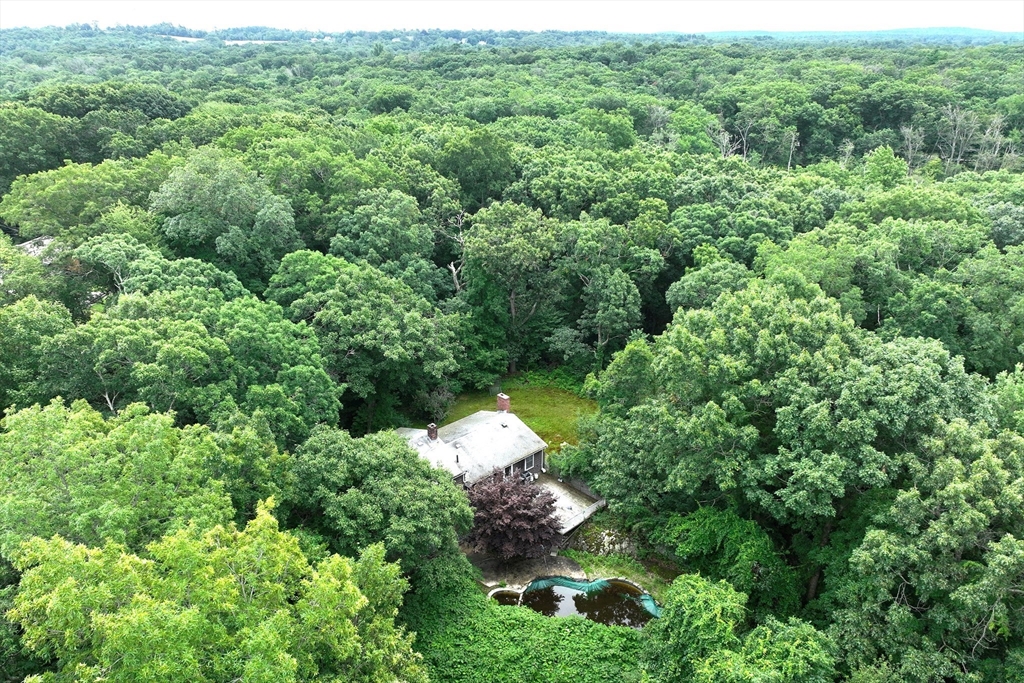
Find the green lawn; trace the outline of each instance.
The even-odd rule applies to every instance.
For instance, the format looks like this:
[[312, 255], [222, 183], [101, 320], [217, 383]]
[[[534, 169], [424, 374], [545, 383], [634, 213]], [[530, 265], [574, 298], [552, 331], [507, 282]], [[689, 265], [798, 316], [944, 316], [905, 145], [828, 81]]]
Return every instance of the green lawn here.
[[[575, 445], [578, 437], [576, 425], [578, 415], [593, 413], [597, 408], [596, 403], [565, 390], [546, 386], [518, 386], [505, 390], [511, 399], [511, 411], [550, 445], [550, 452], [557, 451], [563, 441]], [[481, 410], [495, 410], [496, 398], [487, 392], [469, 392], [459, 396], [450, 414], [442, 424], [446, 424]]]

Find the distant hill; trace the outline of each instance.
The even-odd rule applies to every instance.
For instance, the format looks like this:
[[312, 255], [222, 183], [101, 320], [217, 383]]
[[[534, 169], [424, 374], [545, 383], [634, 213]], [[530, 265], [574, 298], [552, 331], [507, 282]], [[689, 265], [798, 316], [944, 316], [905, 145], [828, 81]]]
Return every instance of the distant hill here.
[[847, 32], [821, 31], [779, 32], [745, 31], [699, 33], [667, 32], [639, 34], [596, 31], [538, 31], [450, 30], [435, 29], [421, 30], [394, 30], [375, 32], [350, 32], [318, 33], [307, 31], [292, 31], [267, 27], [235, 27], [206, 33], [186, 30], [178, 35], [203, 35], [230, 40], [309, 40], [313, 38], [330, 36], [343, 42], [354, 39], [370, 42], [433, 42], [439, 39], [476, 45], [527, 46], [597, 44], [611, 41], [624, 42], [642, 41], [673, 42], [690, 42], [750, 40], [874, 42], [957, 43], [980, 43], [1024, 41], [1024, 32], [1005, 32], [958, 27], [914, 28], [877, 31], [851, 31]]
[[1024, 32], [1005, 32], [955, 27], [899, 29], [882, 31], [829, 32], [825, 31], [781, 32], [743, 31], [700, 33], [667, 32], [642, 34], [595, 31], [513, 31], [433, 29], [335, 32], [297, 31], [260, 26], [239, 27], [205, 31], [165, 23], [149, 26], [119, 26], [103, 30], [85, 24], [43, 29], [12, 28], [0, 30], [5, 37], [0, 53], [10, 52], [27, 41], [72, 39], [104, 36], [113, 37], [131, 35], [140, 38], [175, 39], [184, 43], [203, 39], [230, 44], [328, 42], [340, 47], [365, 48], [380, 43], [393, 50], [412, 51], [453, 44], [472, 46], [527, 48], [585, 46], [612, 42], [629, 43], [644, 42], [706, 44], [722, 42], [755, 42], [818, 43], [829, 42], [927, 44], [968, 44], [1016, 43], [1024, 41]]
[[931, 43], [965, 42], [974, 43], [1012, 42], [1024, 41], [1024, 31], [1006, 32], [960, 27], [936, 27], [932, 28], [913, 28], [876, 31], [809, 31], [787, 32], [737, 31], [704, 33], [707, 38], [714, 40], [731, 40], [768, 39], [790, 41], [865, 41], [871, 42], [884, 41]]

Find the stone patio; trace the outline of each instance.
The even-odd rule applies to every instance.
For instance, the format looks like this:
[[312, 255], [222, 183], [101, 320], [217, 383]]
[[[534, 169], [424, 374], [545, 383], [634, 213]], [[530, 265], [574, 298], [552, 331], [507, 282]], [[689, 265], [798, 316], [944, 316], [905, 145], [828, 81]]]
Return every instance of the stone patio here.
[[534, 484], [543, 487], [555, 497], [556, 516], [561, 524], [560, 532], [564, 535], [579, 526], [597, 511], [606, 506], [606, 502], [589, 496], [548, 474], [541, 474]]

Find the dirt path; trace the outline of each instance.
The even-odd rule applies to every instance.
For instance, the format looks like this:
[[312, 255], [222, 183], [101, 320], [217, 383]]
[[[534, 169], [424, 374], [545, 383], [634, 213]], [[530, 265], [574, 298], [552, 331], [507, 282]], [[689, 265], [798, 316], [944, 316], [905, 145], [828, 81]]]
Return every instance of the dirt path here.
[[566, 557], [548, 555], [535, 559], [506, 564], [501, 563], [496, 557], [479, 553], [467, 553], [467, 557], [473, 565], [480, 569], [483, 575], [482, 582], [491, 589], [503, 585], [521, 592], [534, 578], [552, 576], [562, 576], [584, 581], [588, 578], [578, 563]]

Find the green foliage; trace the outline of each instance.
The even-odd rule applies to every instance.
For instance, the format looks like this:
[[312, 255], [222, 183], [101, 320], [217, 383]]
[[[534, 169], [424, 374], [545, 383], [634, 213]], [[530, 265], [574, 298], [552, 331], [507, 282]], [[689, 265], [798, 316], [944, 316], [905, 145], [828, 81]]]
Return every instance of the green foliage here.
[[70, 123], [67, 119], [47, 112], [35, 107], [29, 107], [14, 103], [6, 103], [0, 107], [0, 128], [5, 132], [0, 141], [0, 193], [6, 193], [16, 177], [58, 167], [65, 157], [66, 137], [69, 133]]
[[491, 199], [499, 197], [503, 189], [514, 179], [516, 174], [510, 149], [507, 143], [486, 129], [477, 129], [467, 133], [453, 135], [442, 148], [436, 163], [437, 170], [443, 175], [458, 182], [462, 192], [463, 204], [471, 208], [483, 206]]
[[0, 563], [0, 623], [0, 680], [14, 682], [24, 680], [34, 674], [41, 673], [46, 667], [46, 661], [33, 656], [21, 643], [21, 629], [7, 618], [7, 614], [14, 606], [13, 602], [17, 591], [18, 574], [6, 560]]
[[25, 392], [36, 377], [41, 359], [41, 350], [44, 340], [72, 328], [70, 313], [59, 304], [40, 300], [31, 295], [8, 306], [0, 307], [0, 404], [5, 408], [13, 404], [24, 402]]
[[678, 191], [684, 204], [672, 212], [669, 226], [678, 236], [684, 255], [690, 255], [700, 245], [711, 244], [722, 254], [744, 264], [751, 264], [759, 246], [767, 241], [782, 245], [791, 239], [798, 228], [804, 228], [806, 222], [815, 223], [821, 206], [807, 200], [799, 201], [783, 195], [771, 172], [756, 173], [749, 167], [737, 166], [730, 158], [721, 161], [710, 175], [694, 169], [682, 174]]
[[940, 681], [988, 653], [1004, 654], [1022, 627], [1019, 589], [1024, 563], [1024, 545], [1018, 536], [1022, 521], [1020, 501], [1024, 500], [1024, 439], [1007, 431], [994, 439], [983, 437], [986, 431], [959, 421], [943, 426], [922, 445], [921, 464], [914, 473], [913, 486], [898, 492], [890, 507], [876, 517], [849, 559], [849, 569], [835, 589], [846, 605], [835, 614], [832, 631], [851, 665], [865, 665], [880, 658], [883, 647], [895, 673], [906, 681]]
[[14, 246], [7, 235], [0, 234], [0, 284], [3, 288], [0, 292], [0, 304], [5, 305], [13, 303], [25, 297], [32, 295], [45, 297], [51, 293], [52, 285], [48, 281], [46, 269], [41, 260], [28, 254]]
[[692, 309], [709, 308], [722, 293], [738, 291], [744, 288], [754, 275], [744, 264], [721, 258], [713, 260], [704, 262], [700, 266], [688, 270], [684, 276], [670, 286], [665, 295], [669, 306], [674, 311], [683, 308]]
[[[760, 525], [707, 507], [660, 528], [655, 540], [672, 543], [680, 556], [750, 592], [761, 621], [768, 612], [794, 609], [793, 573], [773, 548], [763, 526], [786, 538], [809, 565], [806, 601], [818, 595], [822, 560], [827, 558], [825, 603], [831, 606], [832, 629], [849, 667], [866, 667], [888, 652], [902, 680], [936, 681], [960, 668], [976, 665], [987, 647], [1004, 656], [997, 625], [969, 609], [1010, 614], [999, 579], [989, 573], [1014, 563], [1016, 521], [995, 510], [1016, 508], [1016, 435], [1007, 435], [985, 447], [986, 424], [971, 428], [961, 419], [986, 419], [989, 413], [980, 382], [936, 343], [900, 338], [884, 343], [840, 317], [837, 306], [797, 277], [780, 277], [775, 284], [755, 281], [743, 291], [722, 295], [709, 310], [683, 312], [652, 348], [630, 345], [594, 384], [601, 408], [574, 460], [616, 509], [642, 519], [652, 510], [685, 511], [714, 500], [728, 500], [760, 521]], [[864, 491], [889, 492], [893, 512], [884, 514], [885, 502], [849, 542], [849, 551], [825, 550], [833, 530], [842, 527]], [[1015, 394], [1008, 378], [1002, 388], [1003, 419], [1013, 421]], [[643, 388], [617, 391], [620, 374]], [[755, 581], [754, 562], [764, 572], [765, 584]], [[968, 564], [945, 563], [945, 551]], [[936, 644], [956, 639], [961, 643], [947, 650]]]
[[43, 675], [41, 681], [70, 681], [100, 674], [112, 681], [135, 681], [148, 678], [172, 681], [221, 680], [311, 681], [332, 678], [366, 682], [388, 679], [426, 681], [425, 673], [410, 646], [412, 638], [393, 622], [405, 588], [394, 566], [384, 562], [381, 548], [371, 546], [355, 561], [333, 555], [310, 567], [295, 538], [279, 530], [267, 504], [243, 530], [218, 525], [205, 533], [193, 526], [149, 544], [145, 559], [112, 542], [98, 549], [74, 544], [59, 537], [29, 541], [18, 554], [18, 567], [24, 574], [11, 616], [25, 629], [24, 641], [33, 652], [57, 659], [57, 671]]
[[176, 119], [187, 113], [190, 107], [179, 98], [162, 87], [147, 84], [110, 81], [96, 84], [64, 84], [36, 89], [27, 96], [25, 104], [65, 117], [82, 118], [91, 112], [99, 110], [138, 110], [148, 118]]
[[135, 240], [150, 247], [159, 248], [161, 244], [156, 217], [138, 207], [118, 203], [104, 212], [93, 224], [81, 230], [75, 230], [62, 238], [61, 242], [69, 246], [73, 246], [89, 237], [106, 234], [112, 234]]
[[69, 407], [57, 400], [44, 408], [37, 406], [7, 415], [3, 422], [4, 430], [0, 435], [0, 481], [4, 482], [0, 502], [3, 522], [0, 551], [8, 560], [16, 557], [20, 543], [32, 537], [60, 535], [75, 543], [98, 545], [111, 541], [136, 549], [194, 520], [206, 526], [229, 520], [234, 514], [222, 483], [213, 478], [209, 465], [225, 456], [207, 427], [175, 428], [171, 416], [152, 412], [135, 403], [108, 421], [81, 400]]
[[515, 372], [517, 362], [529, 358], [531, 337], [536, 335], [557, 295], [557, 282], [553, 263], [557, 242], [556, 223], [544, 217], [542, 213], [519, 204], [496, 203], [474, 215], [473, 225], [465, 240], [465, 274], [471, 299], [480, 312], [478, 325], [485, 326], [484, 334], [499, 341], [509, 361], [509, 371]]
[[[1018, 488], [1024, 354], [1024, 184], [1021, 180], [1024, 62], [1011, 37], [963, 33], [860, 36], [858, 44], [774, 38], [453, 31], [316, 34], [255, 27], [204, 33], [172, 27], [73, 27], [0, 30], [0, 401], [22, 422], [56, 396], [93, 405], [62, 410], [102, 429], [59, 428], [40, 464], [19, 450], [28, 470], [75, 457], [88, 481], [68, 480], [82, 509], [52, 518], [97, 545], [118, 538], [154, 573], [142, 544], [184, 524], [197, 486], [216, 489], [218, 520], [252, 518], [259, 500], [284, 496], [307, 564], [330, 564], [329, 549], [399, 559], [415, 581], [421, 649], [438, 680], [628, 680], [687, 676], [692, 680], [823, 680], [831, 670], [854, 681], [1012, 681], [1021, 667]], [[720, 632], [708, 615], [676, 604], [677, 626], [652, 624], [644, 635], [498, 608], [468, 590], [454, 538], [465, 526], [465, 508], [443, 473], [430, 473], [400, 444], [380, 435], [361, 441], [329, 430], [340, 422], [360, 433], [443, 413], [463, 387], [486, 388], [508, 371], [514, 409], [555, 448], [569, 441], [553, 465], [596, 486], [636, 534], [661, 532], [660, 547], [750, 596], [748, 606], [723, 584], [682, 582], [696, 609], [745, 611]], [[139, 591], [78, 633], [106, 643], [47, 674], [53, 681], [101, 674], [112, 679], [194, 677], [203, 615], [165, 596]], [[341, 641], [304, 656], [294, 629], [296, 601], [218, 640], [253, 669], [201, 673], [207, 680], [304, 678]], [[170, 436], [200, 439], [204, 454], [174, 495], [163, 470], [152, 474], [158, 522], [132, 521], [145, 487], [134, 474]], [[370, 662], [405, 661], [407, 642], [380, 619], [352, 620], [362, 644], [381, 634], [390, 644], [342, 672], [322, 668], [321, 678], [420, 680], [422, 670], [378, 671]], [[0, 679], [39, 672], [48, 655], [27, 656], [20, 626], [0, 627]], [[361, 580], [360, 592], [389, 616], [403, 585], [394, 566]], [[40, 471], [19, 499], [32, 510], [60, 502], [60, 470]], [[115, 447], [106, 434], [120, 420], [164, 436]], [[454, 405], [453, 417], [494, 406], [490, 394], [466, 394]], [[0, 581], [4, 610], [17, 600], [17, 571]], [[835, 636], [833, 652], [806, 623], [782, 620], [796, 614]], [[151, 649], [147, 634], [164, 634], [177, 651]], [[285, 41], [224, 47], [222, 39]], [[107, 646], [139, 657], [105, 660]], [[64, 600], [65, 588], [32, 600]], [[648, 670], [636, 657], [647, 640]]]
[[[448, 384], [458, 371], [461, 352], [457, 340], [458, 316], [442, 313], [404, 283], [386, 276], [368, 264], [350, 264], [340, 259], [299, 251], [288, 255], [271, 281], [267, 297], [287, 307], [293, 321], [309, 320], [326, 354], [327, 366], [348, 391], [364, 401], [358, 426], [369, 432], [391, 418], [388, 412], [400, 398], [415, 396], [421, 391]], [[308, 284], [296, 288], [301, 281]]]
[[302, 441], [316, 423], [335, 423], [338, 410], [337, 389], [325, 371], [318, 343], [309, 328], [287, 321], [280, 307], [245, 296], [227, 302], [219, 290], [195, 288], [139, 294], [124, 294], [105, 312], [96, 312], [88, 322], [46, 339], [40, 348], [40, 371], [29, 395], [44, 398], [60, 395], [81, 397], [109, 411], [117, 411], [130, 402], [143, 401], [161, 411], [175, 410], [179, 423], [203, 422], [212, 423], [229, 419], [237, 412], [262, 415], [282, 446]]
[[338, 232], [331, 244], [331, 252], [350, 261], [364, 259], [374, 267], [388, 261], [400, 261], [403, 256], [420, 257], [430, 256], [433, 245], [433, 236], [429, 227], [422, 222], [421, 215], [415, 199], [397, 191], [369, 190], [360, 194], [357, 200], [359, 204], [352, 213], [340, 217], [338, 221]]
[[389, 558], [402, 564], [406, 572], [414, 572], [430, 558], [457, 550], [459, 537], [470, 529], [472, 514], [463, 492], [453, 484], [449, 472], [433, 467], [409, 448], [404, 439], [392, 433], [376, 433], [355, 440], [342, 430], [321, 428], [315, 431], [296, 452], [293, 463], [294, 484], [286, 499], [293, 523], [320, 534], [335, 553], [352, 554], [374, 542], [383, 542]]
[[1024, 366], [1018, 364], [1012, 372], [1000, 373], [996, 378], [988, 393], [993, 403], [996, 425], [1001, 429], [1024, 433]]
[[893, 151], [889, 146], [877, 148], [865, 156], [863, 165], [864, 183], [868, 186], [877, 186], [884, 190], [889, 190], [906, 181], [909, 171], [906, 162], [896, 157]]
[[[725, 493], [752, 505], [784, 524], [816, 526], [835, 516], [855, 488], [889, 485], [905, 470], [904, 450], [927, 434], [937, 416], [971, 415], [967, 396], [977, 395], [981, 385], [937, 344], [902, 339], [884, 343], [855, 329], [849, 320], [841, 318], [838, 305], [810, 288], [807, 299], [787, 295], [783, 286], [755, 282], [745, 290], [720, 297], [712, 309], [683, 313], [655, 345], [651, 373], [656, 378], [651, 389], [631, 390], [618, 399], [616, 360], [609, 369], [611, 387], [597, 389], [606, 419], [595, 422], [596, 435], [587, 445], [596, 470], [594, 481], [609, 500], [632, 509], [673, 510]], [[646, 385], [653, 378], [641, 367], [639, 376]], [[636, 382], [639, 375], [628, 370], [622, 374]], [[652, 389], [651, 399], [636, 400]], [[634, 351], [622, 360], [632, 362]]]
[[190, 156], [186, 164], [174, 170], [151, 198], [151, 210], [164, 216], [163, 231], [169, 245], [180, 256], [202, 258], [236, 274], [243, 283], [255, 290], [262, 289], [282, 256], [301, 247], [301, 241], [295, 227], [291, 208], [287, 202], [272, 194], [265, 183], [236, 160], [210, 149], [202, 149]]
[[798, 595], [795, 573], [785, 562], [763, 528], [753, 521], [743, 519], [733, 511], [703, 507], [686, 516], [672, 515], [664, 524], [660, 524], [651, 535], [652, 542], [670, 545], [675, 555], [687, 565], [714, 579], [725, 579], [736, 590], [749, 596], [750, 607], [759, 621], [770, 615], [787, 616], [796, 612]]
[[564, 365], [550, 370], [532, 370], [507, 378], [503, 382], [503, 386], [508, 389], [548, 388], [558, 389], [581, 396], [583, 378], [572, 374]]
[[451, 288], [449, 278], [428, 260], [433, 250], [434, 235], [425, 216], [421, 212], [414, 198], [398, 191], [368, 190], [357, 196], [359, 204], [352, 213], [340, 214], [336, 220], [338, 227], [337, 233], [331, 241], [330, 252], [349, 261], [368, 263], [396, 279], [401, 280], [417, 293], [432, 302]]
[[696, 575], [682, 575], [673, 582], [660, 619], [652, 621], [645, 631], [646, 640], [645, 663], [654, 681], [748, 681], [752, 680], [825, 682], [834, 680], [833, 660], [828, 639], [808, 624], [792, 618], [785, 623], [770, 617], [765, 623], [743, 634], [745, 594], [734, 591], [725, 581], [713, 583]]
[[862, 202], [845, 203], [837, 213], [837, 217], [859, 227], [866, 227], [873, 223], [880, 223], [886, 218], [892, 218], [908, 220], [937, 220], [987, 224], [986, 218], [977, 207], [971, 204], [967, 199], [956, 196], [939, 188], [915, 187], [906, 185], [882, 192], [872, 192], [867, 194]]
[[94, 166], [87, 163], [71, 163], [58, 168], [18, 178], [0, 202], [0, 218], [10, 224], [18, 227], [19, 235], [25, 238], [44, 236], [61, 237], [66, 233], [93, 224], [107, 211], [119, 204], [144, 208], [148, 206], [151, 192], [158, 190], [173, 168], [181, 164], [181, 160], [160, 152], [154, 152], [142, 158], [121, 161], [107, 160]]
[[1001, 251], [988, 242], [988, 229], [983, 225], [951, 221], [884, 218], [879, 225], [860, 229], [838, 222], [795, 238], [785, 250], [762, 248], [759, 259], [769, 277], [791, 269], [822, 286], [825, 292], [840, 300], [844, 311], [867, 328], [880, 328], [884, 336], [925, 336], [941, 340], [952, 353], [964, 356], [967, 367], [991, 376], [1013, 367], [1021, 359], [1019, 348], [1023, 340], [1016, 332], [1019, 305], [1016, 292], [1021, 258], [1019, 249], [1010, 245]]
[[368, 108], [375, 114], [387, 113], [399, 109], [408, 110], [417, 94], [411, 88], [403, 86], [386, 84], [378, 87], [373, 93], [368, 102]]
[[422, 653], [432, 681], [463, 682], [513, 682], [527, 680], [545, 683], [600, 683], [641, 681], [638, 659], [641, 648], [641, 633], [630, 628], [604, 625], [577, 617], [549, 618], [528, 609], [501, 606], [487, 599], [467, 577], [465, 572], [449, 566], [443, 585], [409, 594], [402, 613], [408, 627], [417, 633], [416, 648]]
[[745, 596], [735, 591], [724, 581], [713, 583], [696, 575], [680, 575], [671, 586], [660, 618], [652, 622], [648, 634], [648, 649], [646, 656], [648, 666], [658, 680], [690, 680], [696, 677], [705, 664], [701, 661], [721, 650], [735, 650], [741, 641], [735, 632], [738, 623], [743, 621]]
[[232, 273], [223, 271], [208, 262], [192, 258], [174, 259], [164, 258], [161, 254], [141, 243], [130, 234], [100, 236], [89, 240], [73, 252], [73, 256], [83, 265], [93, 269], [91, 278], [111, 294], [149, 294], [159, 291], [187, 290], [192, 288], [218, 290], [222, 293], [225, 299], [232, 300], [247, 296], [249, 293]]
[[[244, 121], [226, 121], [217, 146], [239, 152], [245, 164], [266, 180], [273, 192], [287, 200], [295, 213], [295, 228], [307, 244], [325, 249], [337, 228], [336, 217], [356, 209], [360, 194], [374, 188], [394, 188], [398, 191], [419, 196], [417, 184], [407, 180], [392, 160], [381, 155], [364, 156], [365, 146], [371, 142], [367, 133], [327, 126], [321, 121], [311, 122], [282, 112], [278, 115], [242, 114]], [[429, 176], [428, 167], [418, 169], [422, 175]]]
[[570, 118], [591, 130], [602, 135], [607, 142], [607, 146], [613, 150], [621, 150], [632, 146], [637, 141], [632, 121], [626, 113], [614, 112], [609, 112], [593, 109], [579, 109]]

